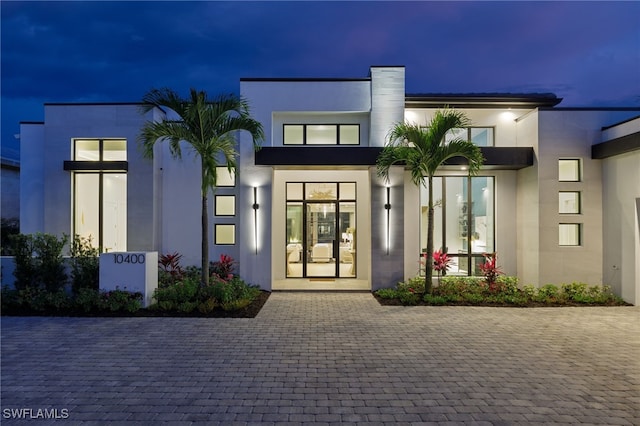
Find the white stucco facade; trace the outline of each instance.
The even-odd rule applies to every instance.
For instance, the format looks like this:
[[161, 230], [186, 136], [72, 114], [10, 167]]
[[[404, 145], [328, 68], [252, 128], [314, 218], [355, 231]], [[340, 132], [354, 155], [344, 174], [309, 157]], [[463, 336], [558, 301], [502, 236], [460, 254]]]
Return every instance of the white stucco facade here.
[[[640, 201], [640, 151], [633, 139], [640, 134], [638, 119], [640, 108], [567, 109], [555, 107], [560, 100], [550, 95], [405, 94], [403, 66], [372, 67], [367, 77], [352, 79], [272, 79], [250, 78], [240, 80], [240, 94], [250, 105], [252, 117], [262, 123], [266, 137], [259, 152], [254, 151], [249, 134], [239, 134], [239, 165], [233, 186], [221, 186], [209, 195], [210, 259], [227, 253], [239, 262], [239, 273], [245, 280], [268, 290], [298, 289], [375, 290], [418, 274], [424, 235], [424, 199], [402, 166], [393, 168], [389, 183], [377, 178], [375, 160], [393, 124], [405, 120], [425, 125], [436, 110], [446, 105], [463, 111], [484, 136], [482, 149], [487, 161], [477, 177], [468, 180], [466, 171], [453, 163], [442, 168], [438, 176], [448, 199], [443, 194], [439, 233], [458, 260], [456, 273], [471, 274], [482, 255], [475, 245], [497, 253], [503, 272], [520, 277], [520, 283], [539, 285], [579, 281], [594, 285], [606, 284], [632, 304], [640, 300], [638, 208]], [[145, 119], [162, 120], [165, 114], [160, 109], [143, 116], [133, 104], [46, 104], [44, 122], [21, 124], [21, 232], [73, 233], [74, 227], [74, 174], [84, 172], [77, 163], [62, 167], [73, 159], [73, 140], [126, 139], [126, 248], [131, 251], [180, 252], [186, 265], [200, 264], [200, 193], [199, 160], [186, 150], [181, 160], [173, 160], [166, 145], [157, 144], [153, 160], [143, 158], [135, 140]], [[344, 128], [355, 141], [314, 144], [306, 135], [326, 128], [338, 135]], [[564, 182], [559, 175], [559, 159], [577, 160], [580, 179]], [[562, 194], [577, 195], [580, 204], [570, 214], [558, 207]], [[232, 214], [216, 214], [216, 196], [233, 200]], [[580, 231], [575, 240], [564, 244], [560, 229], [567, 224]], [[304, 133], [304, 141], [286, 142], [287, 130]], [[318, 199], [318, 188], [337, 188], [337, 193]], [[321, 260], [314, 249], [326, 245], [330, 254]], [[605, 143], [606, 154], [593, 155], [593, 147]], [[618, 139], [630, 143], [631, 149], [617, 150]], [[319, 239], [323, 231], [332, 237], [330, 244]], [[225, 239], [215, 235], [225, 229]], [[304, 235], [298, 239], [297, 225]], [[321, 267], [330, 272], [313, 272]]]

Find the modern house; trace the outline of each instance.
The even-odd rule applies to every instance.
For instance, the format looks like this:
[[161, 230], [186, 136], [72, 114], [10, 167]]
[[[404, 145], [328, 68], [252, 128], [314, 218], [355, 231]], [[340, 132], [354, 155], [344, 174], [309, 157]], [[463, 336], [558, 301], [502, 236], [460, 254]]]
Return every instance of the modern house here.
[[[495, 252], [505, 273], [518, 276], [521, 283], [538, 285], [576, 281], [609, 285], [624, 299], [636, 305], [640, 300], [640, 108], [562, 108], [554, 94], [406, 94], [403, 66], [373, 66], [365, 79], [275, 79], [245, 78], [240, 81], [240, 94], [250, 103], [252, 116], [263, 124], [266, 136], [261, 150], [254, 152], [249, 134], [239, 134], [239, 169], [234, 177], [221, 167], [216, 191], [210, 198], [211, 260], [226, 253], [238, 260], [241, 277], [268, 290], [296, 289], [375, 290], [417, 275], [426, 238], [425, 189], [414, 186], [402, 166], [395, 167], [388, 182], [377, 178], [375, 161], [393, 124], [406, 120], [426, 125], [435, 110], [448, 107], [465, 111], [473, 126], [456, 130], [480, 146], [486, 161], [478, 176], [468, 177], [463, 161], [450, 161], [437, 176], [434, 187], [437, 200], [435, 246], [446, 249], [455, 260], [449, 274], [476, 275], [484, 253]], [[167, 146], [158, 143], [153, 161], [143, 158], [135, 140], [145, 120], [164, 120], [172, 113], [158, 109], [142, 116], [137, 104], [45, 104], [45, 122], [21, 124], [21, 231], [91, 235], [97, 243], [111, 251], [136, 251], [181, 252], [187, 264], [199, 264], [200, 219], [199, 168], [195, 158], [172, 159]]]

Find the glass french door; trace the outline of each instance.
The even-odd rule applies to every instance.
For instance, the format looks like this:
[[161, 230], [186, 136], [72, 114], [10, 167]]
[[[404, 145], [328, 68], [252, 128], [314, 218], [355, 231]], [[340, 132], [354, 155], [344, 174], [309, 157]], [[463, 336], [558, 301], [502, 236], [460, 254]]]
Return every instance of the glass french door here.
[[340, 192], [348, 195], [351, 199], [342, 201], [338, 199], [330, 200], [323, 199], [313, 200], [287, 201], [286, 250], [286, 277], [291, 278], [352, 278], [356, 277], [355, 235], [356, 203], [353, 199], [355, 192], [344, 189]]

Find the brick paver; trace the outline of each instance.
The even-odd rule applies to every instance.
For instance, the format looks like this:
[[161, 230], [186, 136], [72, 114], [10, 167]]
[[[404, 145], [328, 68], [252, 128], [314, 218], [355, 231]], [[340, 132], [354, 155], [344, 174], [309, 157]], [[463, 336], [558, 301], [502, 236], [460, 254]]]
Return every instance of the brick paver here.
[[[562, 308], [382, 307], [368, 293], [274, 293], [256, 319], [116, 318], [2, 318], [1, 401], [3, 424], [47, 425], [52, 424], [137, 424], [204, 425], [265, 424], [281, 425], [312, 424], [476, 424], [480, 425], [561, 424], [640, 425], [640, 307]], [[11, 410], [31, 409], [34, 417], [40, 409], [68, 410], [68, 419], [18, 421], [10, 418]]]

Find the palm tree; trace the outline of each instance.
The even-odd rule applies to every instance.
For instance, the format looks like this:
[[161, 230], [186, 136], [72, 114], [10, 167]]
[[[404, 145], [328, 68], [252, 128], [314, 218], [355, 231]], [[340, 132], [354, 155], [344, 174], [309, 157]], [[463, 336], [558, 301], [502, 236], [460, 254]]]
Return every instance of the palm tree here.
[[237, 131], [248, 131], [252, 136], [255, 150], [259, 148], [264, 135], [262, 124], [250, 117], [248, 103], [235, 95], [221, 95], [214, 99], [209, 99], [206, 92], [190, 89], [190, 98], [181, 98], [173, 89], [151, 89], [143, 98], [141, 110], [144, 114], [155, 108], [167, 108], [173, 111], [180, 117], [176, 120], [150, 121], [145, 123], [138, 137], [139, 142], [145, 157], [152, 158], [154, 146], [156, 142], [165, 140], [169, 142], [170, 151], [174, 158], [181, 158], [183, 142], [199, 156], [201, 163], [202, 231], [201, 258], [201, 281], [204, 286], [209, 283], [208, 203], [208, 190], [215, 190], [217, 178], [217, 166], [226, 166], [229, 172], [235, 172], [237, 166], [236, 135]]
[[378, 176], [388, 181], [390, 168], [394, 165], [405, 165], [406, 169], [410, 171], [412, 182], [417, 186], [425, 186], [428, 190], [428, 219], [427, 232], [425, 292], [430, 294], [432, 285], [433, 265], [434, 202], [433, 197], [433, 178], [438, 168], [451, 158], [456, 157], [464, 157], [468, 162], [468, 174], [475, 175], [482, 165], [484, 160], [480, 148], [464, 138], [455, 138], [445, 142], [445, 137], [452, 129], [470, 126], [470, 120], [461, 112], [450, 109], [436, 111], [431, 121], [424, 127], [417, 124], [398, 122], [390, 131], [388, 135], [388, 142], [383, 149], [377, 159], [377, 172]]

